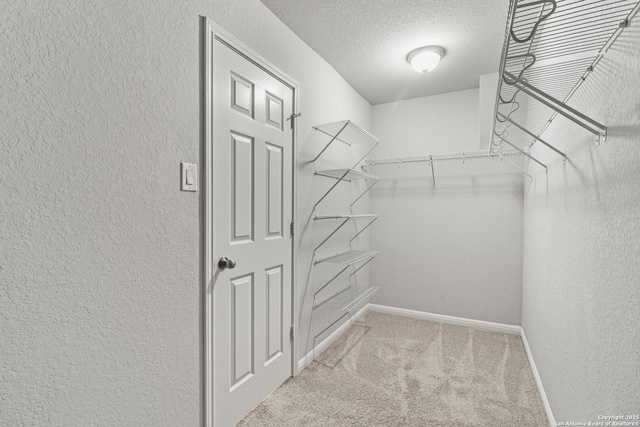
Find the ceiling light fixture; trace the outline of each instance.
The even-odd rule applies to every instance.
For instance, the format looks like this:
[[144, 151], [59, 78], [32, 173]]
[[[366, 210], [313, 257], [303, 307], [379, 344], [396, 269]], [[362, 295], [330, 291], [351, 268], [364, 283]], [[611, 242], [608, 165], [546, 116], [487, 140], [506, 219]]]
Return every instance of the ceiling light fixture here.
[[416, 49], [409, 53], [407, 57], [407, 60], [412, 66], [415, 71], [420, 73], [425, 74], [432, 70], [436, 67], [443, 56], [444, 56], [445, 52], [443, 48], [436, 46], [428, 46]]

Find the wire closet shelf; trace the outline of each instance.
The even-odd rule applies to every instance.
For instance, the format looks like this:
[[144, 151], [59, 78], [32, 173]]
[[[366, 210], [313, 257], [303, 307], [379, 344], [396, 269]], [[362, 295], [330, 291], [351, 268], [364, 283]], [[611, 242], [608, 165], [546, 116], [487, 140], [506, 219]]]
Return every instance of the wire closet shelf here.
[[640, 2], [633, 0], [511, 0], [508, 15], [500, 66], [489, 154], [498, 155], [506, 149], [515, 149], [541, 165], [543, 164], [519, 147], [532, 147], [537, 141], [566, 159], [566, 154], [541, 137], [545, 130], [559, 114], [594, 134], [598, 145], [607, 135], [607, 127], [566, 104], [570, 98], [593, 71], [623, 30], [628, 27], [640, 8]]
[[[314, 131], [324, 135], [326, 142], [312, 161], [315, 165], [332, 144], [344, 144], [350, 147], [357, 145], [364, 147], [359, 155], [354, 154], [355, 161], [351, 167], [326, 170], [315, 170], [314, 176], [334, 181], [317, 199], [312, 208], [312, 222], [326, 224], [326, 234], [320, 235], [313, 250], [309, 277], [313, 277], [313, 304], [309, 326], [315, 355], [316, 340], [323, 339], [343, 320], [347, 317], [351, 318], [353, 311], [380, 289], [374, 286], [362, 286], [355, 281], [356, 274], [374, 259], [381, 251], [353, 248], [357, 238], [377, 220], [380, 215], [371, 213], [354, 213], [354, 205], [379, 181], [379, 177], [355, 169], [362, 161], [379, 143], [379, 139], [364, 130], [349, 119], [315, 126]], [[340, 204], [349, 211], [322, 214], [318, 213], [328, 195], [340, 185], [352, 181], [364, 182], [349, 201], [345, 200]], [[324, 247], [331, 240], [341, 240], [337, 238], [342, 236], [343, 243], [348, 246], [348, 250], [336, 253]], [[355, 227], [346, 233], [350, 238], [346, 242], [345, 235], [337, 236], [338, 232], [349, 223]], [[313, 276], [316, 267], [326, 268], [326, 275]], [[315, 314], [322, 310], [321, 317]], [[320, 256], [321, 248], [325, 254]], [[329, 325], [324, 323], [329, 318]]]
[[387, 165], [394, 165], [400, 168], [404, 165], [419, 163], [427, 163], [431, 170], [432, 181], [434, 186], [436, 185], [436, 175], [434, 167], [434, 163], [439, 162], [460, 162], [463, 164], [467, 161], [483, 160], [486, 159], [491, 161], [497, 158], [504, 160], [519, 171], [531, 178], [529, 174], [517, 164], [508, 159], [508, 157], [518, 157], [524, 154], [523, 150], [513, 149], [504, 149], [497, 153], [492, 153], [485, 151], [458, 152], [430, 154], [411, 156], [392, 157], [382, 158], [367, 159], [362, 167], [365, 172], [371, 172], [376, 166]]

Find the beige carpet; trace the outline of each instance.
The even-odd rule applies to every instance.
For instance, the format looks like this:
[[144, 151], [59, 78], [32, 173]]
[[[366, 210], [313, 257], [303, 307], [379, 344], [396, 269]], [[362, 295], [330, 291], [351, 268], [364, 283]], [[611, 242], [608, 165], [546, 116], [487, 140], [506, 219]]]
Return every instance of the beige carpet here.
[[518, 336], [476, 330], [469, 328], [370, 312], [297, 377], [287, 381], [237, 425], [242, 426], [361, 426], [544, 427], [548, 425], [521, 340]]

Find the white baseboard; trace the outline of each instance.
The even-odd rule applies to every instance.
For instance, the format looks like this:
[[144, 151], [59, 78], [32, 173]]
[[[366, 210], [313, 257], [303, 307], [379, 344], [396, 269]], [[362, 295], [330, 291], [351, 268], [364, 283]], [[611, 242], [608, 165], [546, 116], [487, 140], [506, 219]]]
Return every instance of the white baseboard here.
[[346, 321], [319, 344], [315, 346], [312, 350], [299, 360], [298, 365], [298, 374], [311, 363], [317, 357], [340, 337], [348, 329], [352, 326], [354, 322], [366, 314], [369, 310], [370, 304], [365, 304], [360, 310]]
[[555, 427], [556, 423], [540, 377], [537, 369], [523, 329], [519, 326], [477, 320], [437, 314], [374, 304], [368, 304], [367, 309], [372, 311], [438, 322], [474, 328], [484, 330], [515, 335], [519, 335], [521, 337], [535, 383], [541, 399], [550, 427]]
[[520, 328], [521, 330], [520, 334], [528, 359], [531, 370], [546, 414], [549, 422], [550, 427], [555, 427], [556, 423], [540, 377], [537, 369], [525, 334], [524, 329]]
[[484, 330], [515, 335], [520, 335], [521, 326], [504, 324], [464, 318], [437, 314], [413, 310], [399, 308], [373, 304], [369, 304], [369, 309], [373, 311], [390, 314], [421, 319], [467, 327]]

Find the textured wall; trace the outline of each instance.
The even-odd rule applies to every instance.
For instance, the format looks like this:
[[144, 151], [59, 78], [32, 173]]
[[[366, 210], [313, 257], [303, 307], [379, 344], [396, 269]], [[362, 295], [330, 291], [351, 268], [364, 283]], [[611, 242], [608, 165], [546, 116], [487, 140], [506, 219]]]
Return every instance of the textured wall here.
[[197, 425], [199, 417], [199, 388], [198, 195], [179, 192], [179, 161], [198, 161], [198, 13], [207, 12], [203, 4], [163, 2], [89, 1], [71, 7], [63, 1], [4, 2], [0, 28], [2, 45], [2, 143], [0, 160], [2, 204], [0, 226], [0, 318], [2, 334], [0, 398], [0, 425]]
[[200, 323], [198, 194], [179, 192], [179, 163], [199, 161], [199, 15], [209, 16], [303, 84], [299, 138], [304, 141], [313, 123], [352, 117], [368, 127], [370, 107], [337, 73], [298, 39], [257, 0], [176, 2], [172, 1], [86, 1], [69, 6], [68, 2], [30, 0], [3, 3], [0, 21], [0, 85], [0, 172], [0, 425], [123, 425], [198, 425], [200, 417]]
[[640, 87], [640, 30], [635, 20], [625, 31], [570, 102], [575, 107], [609, 127], [609, 139], [596, 148], [592, 134], [563, 119], [555, 121], [545, 134], [545, 138], [567, 153], [569, 159], [566, 165], [552, 152], [539, 145], [534, 146], [533, 153], [549, 164], [548, 182], [538, 166], [530, 166], [530, 172], [536, 173], [535, 180], [526, 186], [524, 232], [523, 326], [556, 421], [597, 421], [598, 415], [640, 414], [640, 191]]
[[[371, 275], [381, 290], [373, 299], [375, 303], [435, 313], [510, 324], [521, 324], [522, 230], [522, 178], [509, 164], [485, 159], [465, 162], [439, 162], [435, 163], [436, 187], [432, 185], [431, 171], [427, 163], [383, 166], [375, 167], [371, 172], [384, 178], [373, 190], [371, 200], [372, 211], [382, 214], [371, 230], [371, 246], [384, 252], [372, 265]], [[373, 130], [388, 142], [374, 152], [373, 157], [389, 157], [460, 151], [474, 151], [478, 149], [479, 93], [478, 89], [373, 106]]]

